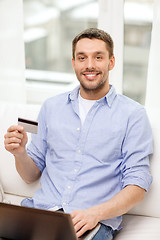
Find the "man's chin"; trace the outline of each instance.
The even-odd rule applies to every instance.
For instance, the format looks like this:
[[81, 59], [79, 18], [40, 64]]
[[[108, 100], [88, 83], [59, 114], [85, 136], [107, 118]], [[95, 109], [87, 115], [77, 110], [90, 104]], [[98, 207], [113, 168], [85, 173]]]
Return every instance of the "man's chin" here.
[[96, 86], [92, 84], [89, 85], [88, 83], [88, 85], [84, 84], [86, 85], [82, 84], [80, 85], [82, 86], [84, 90], [89, 91], [98, 91], [96, 90], [101, 89], [101, 86], [97, 86], [96, 84]]

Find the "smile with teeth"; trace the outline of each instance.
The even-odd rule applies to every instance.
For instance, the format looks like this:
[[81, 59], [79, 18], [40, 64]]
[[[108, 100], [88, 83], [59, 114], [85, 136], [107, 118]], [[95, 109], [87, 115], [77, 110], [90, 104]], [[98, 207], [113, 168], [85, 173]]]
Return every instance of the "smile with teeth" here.
[[84, 73], [86, 74], [82, 74], [88, 79], [95, 79], [97, 76], [98, 75], [100, 74], [98, 73]]

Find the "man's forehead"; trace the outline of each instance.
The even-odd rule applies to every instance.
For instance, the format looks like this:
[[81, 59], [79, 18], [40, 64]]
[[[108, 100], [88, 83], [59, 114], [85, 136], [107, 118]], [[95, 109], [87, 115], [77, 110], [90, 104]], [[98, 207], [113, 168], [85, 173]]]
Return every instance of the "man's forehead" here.
[[75, 50], [76, 54], [88, 52], [103, 53], [109, 52], [108, 51], [106, 45], [106, 44], [103, 40], [92, 38], [94, 39], [84, 38], [82, 39], [81, 39], [77, 42]]

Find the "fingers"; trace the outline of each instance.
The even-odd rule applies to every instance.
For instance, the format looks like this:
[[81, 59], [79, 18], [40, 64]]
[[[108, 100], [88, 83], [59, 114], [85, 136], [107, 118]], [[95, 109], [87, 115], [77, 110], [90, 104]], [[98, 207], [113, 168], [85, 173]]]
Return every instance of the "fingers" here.
[[16, 143], [19, 142], [17, 143], [21, 142], [21, 140], [23, 137], [23, 127], [16, 125], [18, 126], [12, 126], [9, 128], [8, 128], [7, 132], [4, 137], [7, 143], [16, 142]]
[[13, 125], [9, 127], [7, 131], [7, 133], [10, 132], [16, 131], [23, 132], [24, 129], [23, 126], [19, 125]]
[[87, 225], [83, 225], [77, 232], [76, 230], [76, 234], [78, 238], [82, 236], [87, 230], [91, 230], [87, 228], [89, 227]]
[[21, 142], [22, 137], [23, 139], [23, 134], [20, 133], [16, 131], [12, 132], [8, 132], [7, 135], [6, 133], [4, 137], [7, 142], [10, 143], [11, 141], [16, 142]]
[[79, 219], [79, 220], [76, 218], [71, 220], [73, 220], [74, 227], [77, 235], [77, 237], [79, 237], [85, 233], [88, 229], [85, 222], [84, 221]]
[[4, 137], [4, 142], [6, 150], [11, 151], [19, 147], [22, 142], [22, 140], [24, 136], [23, 127], [18, 125], [14, 125], [16, 126], [12, 126], [8, 128], [7, 132]]
[[85, 209], [84, 211], [80, 212], [82, 211], [76, 211], [72, 212], [71, 216], [72, 218], [73, 223], [77, 236], [78, 237], [82, 236], [86, 231], [91, 229], [93, 227], [91, 226], [90, 226], [89, 222], [84, 213]]
[[91, 230], [92, 229], [96, 226], [99, 221], [98, 217], [97, 216], [97, 208], [94, 209], [93, 207], [91, 208], [90, 208], [82, 210], [76, 210], [71, 213], [72, 220], [73, 222], [77, 237], [81, 237], [87, 230]]

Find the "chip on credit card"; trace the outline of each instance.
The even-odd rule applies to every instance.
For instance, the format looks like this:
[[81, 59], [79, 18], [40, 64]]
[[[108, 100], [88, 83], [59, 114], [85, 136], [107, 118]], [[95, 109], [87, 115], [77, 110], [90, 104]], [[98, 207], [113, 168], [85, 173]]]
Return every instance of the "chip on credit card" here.
[[25, 132], [28, 132], [36, 134], [38, 133], [38, 122], [36, 121], [34, 121], [22, 118], [18, 118], [18, 125], [24, 126], [23, 127]]

